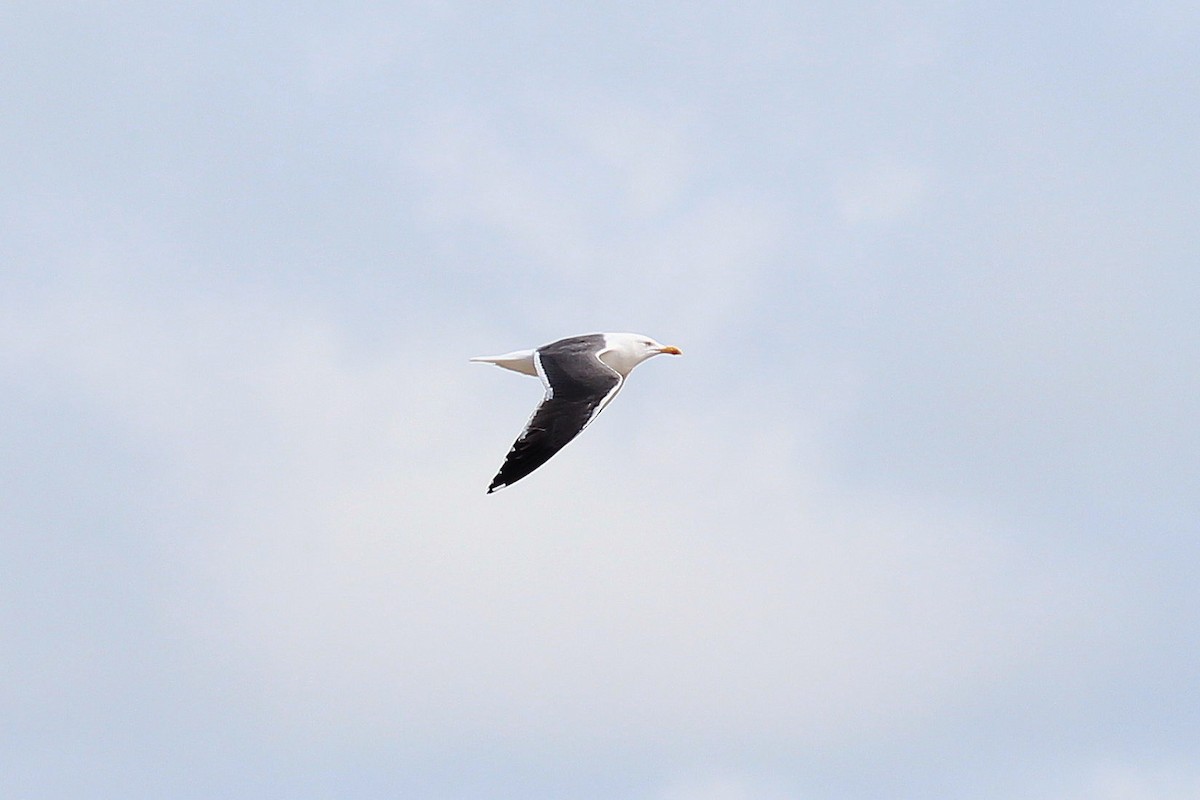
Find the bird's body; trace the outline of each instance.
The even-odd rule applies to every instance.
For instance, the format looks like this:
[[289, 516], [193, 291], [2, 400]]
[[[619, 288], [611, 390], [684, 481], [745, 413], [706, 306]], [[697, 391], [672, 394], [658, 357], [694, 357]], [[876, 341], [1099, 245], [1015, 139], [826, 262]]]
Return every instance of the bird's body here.
[[679, 348], [659, 344], [649, 337], [628, 333], [596, 333], [564, 338], [531, 350], [516, 351], [500, 355], [471, 358], [473, 362], [489, 363], [524, 374], [539, 377], [546, 388], [546, 394], [508, 454], [504, 463], [488, 488], [489, 493], [513, 483], [534, 471], [579, 434], [615, 396], [634, 367], [651, 357], [663, 353], [679, 355]]

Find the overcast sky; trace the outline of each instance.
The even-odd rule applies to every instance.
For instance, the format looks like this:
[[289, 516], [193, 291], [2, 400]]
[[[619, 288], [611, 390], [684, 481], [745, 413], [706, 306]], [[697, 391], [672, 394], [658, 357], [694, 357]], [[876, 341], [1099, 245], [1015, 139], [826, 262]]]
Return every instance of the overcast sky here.
[[[0, 713], [0, 796], [33, 800], [419, 798], [447, 800], [1187, 800], [1200, 796], [1200, 19], [1195, 3], [282, 3], [8, 3], [0, 12]], [[537, 381], [466, 360], [595, 330], [631, 330], [683, 348], [684, 358], [649, 361], [588, 432], [530, 478], [489, 497], [483, 492], [542, 391]]]

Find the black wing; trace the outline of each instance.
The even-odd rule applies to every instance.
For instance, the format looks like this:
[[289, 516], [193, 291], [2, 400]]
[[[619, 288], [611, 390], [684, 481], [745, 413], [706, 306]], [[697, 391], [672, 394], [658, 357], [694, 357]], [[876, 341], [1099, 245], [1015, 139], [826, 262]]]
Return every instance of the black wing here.
[[513, 483], [530, 474], [548, 460], [581, 432], [618, 390], [622, 382], [621, 376], [598, 359], [597, 354], [603, 346], [603, 337], [583, 336], [559, 341], [539, 349], [535, 354], [535, 364], [548, 391], [509, 452], [504, 463], [488, 488], [488, 493]]

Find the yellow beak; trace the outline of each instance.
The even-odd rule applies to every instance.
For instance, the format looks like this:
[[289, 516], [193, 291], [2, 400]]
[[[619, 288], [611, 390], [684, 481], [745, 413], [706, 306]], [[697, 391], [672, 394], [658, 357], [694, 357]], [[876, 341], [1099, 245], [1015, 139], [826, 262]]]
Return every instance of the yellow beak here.
[[659, 352], [663, 354], [680, 355], [682, 354], [681, 350], [677, 347], [673, 346], [663, 346]]

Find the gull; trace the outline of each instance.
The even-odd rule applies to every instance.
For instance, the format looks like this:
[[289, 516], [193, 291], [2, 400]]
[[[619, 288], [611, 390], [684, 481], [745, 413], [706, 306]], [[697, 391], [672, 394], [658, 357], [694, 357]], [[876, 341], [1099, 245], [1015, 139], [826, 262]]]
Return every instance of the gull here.
[[470, 361], [490, 364], [542, 379], [545, 395], [508, 453], [504, 462], [488, 488], [489, 494], [527, 476], [547, 461], [586, 428], [617, 394], [630, 372], [643, 361], [660, 354], [681, 355], [680, 348], [663, 345], [644, 335], [629, 333], [593, 333], [564, 338], [533, 349], [516, 351], [495, 356], [473, 357]]

